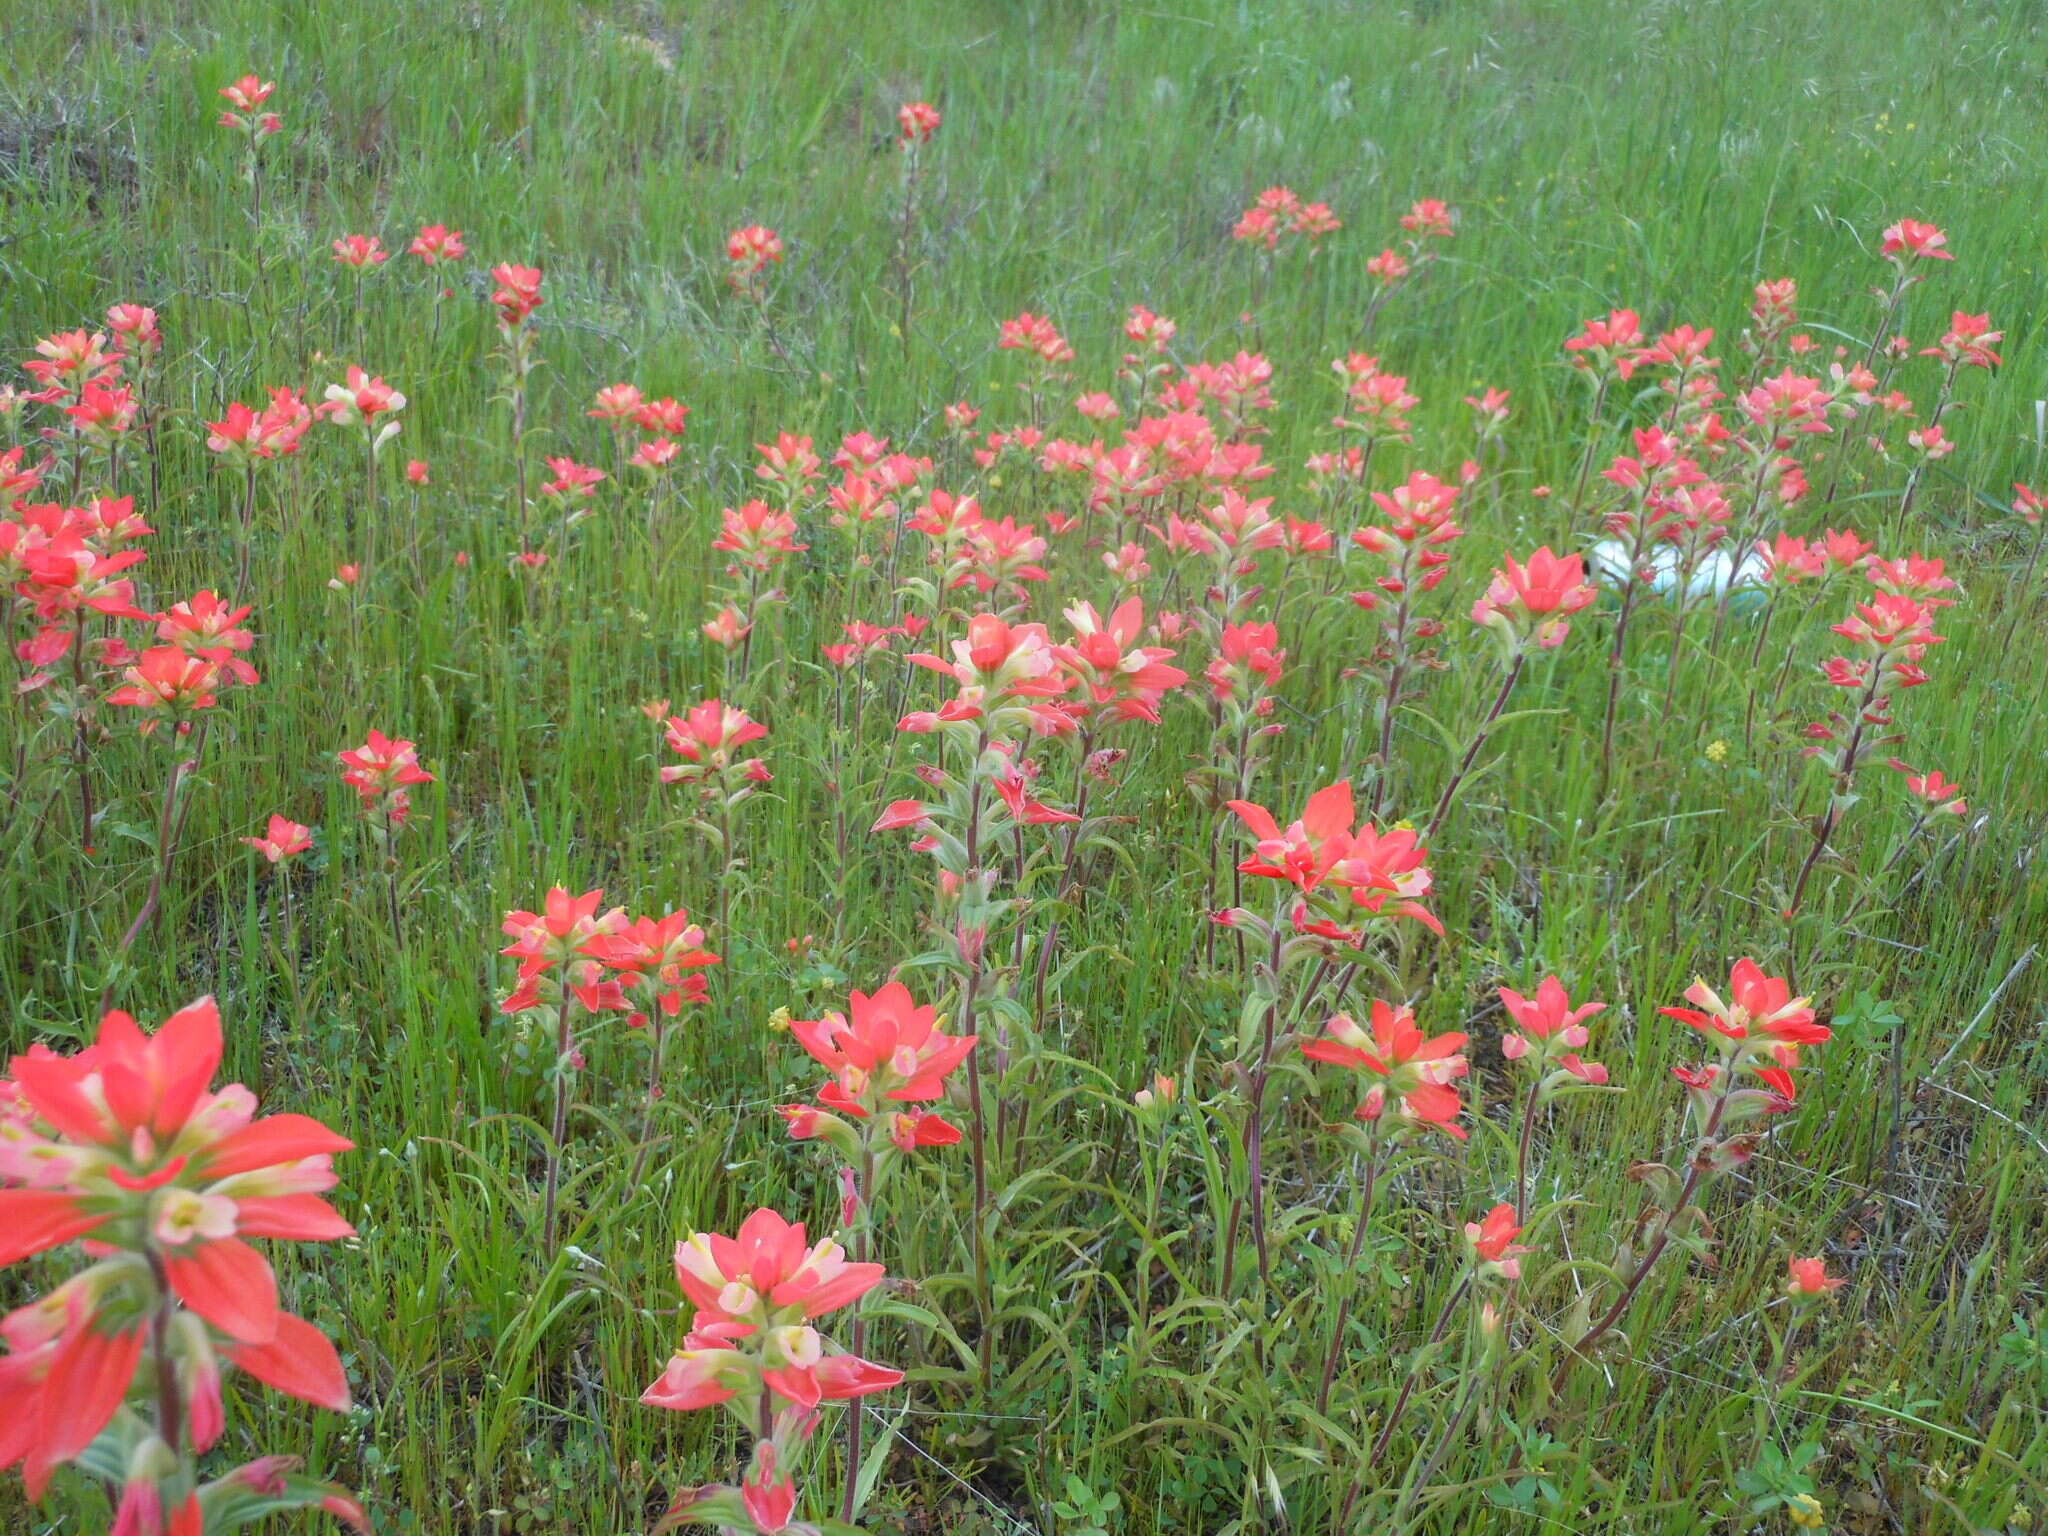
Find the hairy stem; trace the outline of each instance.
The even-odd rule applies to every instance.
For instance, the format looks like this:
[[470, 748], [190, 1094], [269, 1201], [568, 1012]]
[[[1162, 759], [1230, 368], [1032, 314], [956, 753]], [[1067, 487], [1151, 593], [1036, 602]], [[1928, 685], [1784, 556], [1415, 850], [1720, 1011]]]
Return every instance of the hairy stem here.
[[1457, 769], [1447, 783], [1421, 839], [1425, 843], [1432, 839], [1447, 817], [1457, 790], [1467, 776], [1489, 736], [1491, 729], [1502, 713], [1525, 665], [1526, 650], [1518, 647], [1489, 710], [1474, 735]]
[[1369, 1147], [1361, 1180], [1359, 1208], [1352, 1238], [1347, 1248], [1344, 1267], [1344, 1288], [1323, 1367], [1317, 1398], [1317, 1413], [1326, 1413], [1334, 1379], [1343, 1350], [1344, 1338], [1357, 1288], [1356, 1268], [1363, 1249], [1373, 1207], [1380, 1161], [1378, 1144], [1375, 1139]]

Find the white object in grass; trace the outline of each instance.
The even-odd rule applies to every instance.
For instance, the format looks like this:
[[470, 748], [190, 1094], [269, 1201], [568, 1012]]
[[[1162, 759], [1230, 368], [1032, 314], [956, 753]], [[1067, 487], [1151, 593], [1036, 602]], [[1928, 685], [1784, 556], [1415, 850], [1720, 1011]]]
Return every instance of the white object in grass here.
[[[1704, 556], [1690, 577], [1686, 597], [1717, 596], [1732, 587], [1739, 589], [1763, 584], [1764, 562], [1752, 551], [1746, 551], [1739, 563], [1725, 550], [1715, 550]], [[1620, 588], [1630, 577], [1629, 545], [1611, 538], [1593, 545], [1590, 563], [1595, 581]], [[1675, 546], [1661, 545], [1649, 552], [1644, 562], [1652, 574], [1647, 586], [1658, 596], [1672, 596], [1680, 580], [1680, 552]]]

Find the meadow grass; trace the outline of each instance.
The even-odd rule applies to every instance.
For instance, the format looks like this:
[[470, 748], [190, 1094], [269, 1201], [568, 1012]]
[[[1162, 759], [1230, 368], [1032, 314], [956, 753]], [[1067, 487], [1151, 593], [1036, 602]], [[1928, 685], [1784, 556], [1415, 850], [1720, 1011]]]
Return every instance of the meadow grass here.
[[[1662, 723], [1664, 628], [1645, 630], [1627, 678], [1614, 794], [1597, 785], [1605, 624], [1534, 669], [1432, 852], [1444, 942], [1417, 952], [1419, 1014], [1474, 1035], [1472, 1156], [1415, 1161], [1381, 1205], [1351, 1320], [1353, 1343], [1328, 1414], [1310, 1410], [1349, 1232], [1353, 1169], [1321, 1127], [1348, 1114], [1351, 1090], [1282, 1074], [1275, 1120], [1277, 1323], [1219, 1285], [1230, 1188], [1222, 1073], [1243, 997], [1229, 949], [1204, 964], [1210, 812], [1182, 781], [1208, 750], [1201, 710], [1136, 743], [1086, 904], [1066, 904], [1062, 962], [1035, 1017], [1028, 975], [1000, 979], [1006, 1099], [1027, 1106], [996, 1158], [993, 1382], [978, 1386], [966, 1162], [927, 1155], [892, 1192], [888, 1251], [907, 1287], [876, 1307], [870, 1353], [911, 1369], [911, 1389], [871, 1401], [875, 1530], [1221, 1532], [1330, 1526], [1349, 1476], [1457, 1275], [1455, 1231], [1514, 1183], [1513, 1092], [1492, 989], [1552, 972], [1611, 1004], [1597, 1048], [1624, 1092], [1553, 1118], [1538, 1182], [1564, 1233], [1606, 1258], [1642, 1200], [1629, 1166], [1685, 1152], [1669, 1073], [1694, 1049], [1658, 1016], [1697, 972], [1790, 967], [1834, 1023], [1796, 1113], [1715, 1193], [1713, 1262], [1660, 1267], [1627, 1328], [1555, 1401], [1498, 1405], [1431, 1468], [1421, 1528], [1601, 1532], [1744, 1530], [1770, 1451], [1823, 1447], [1812, 1473], [1838, 1530], [2023, 1529], [2048, 1500], [2043, 611], [2018, 585], [2028, 551], [2006, 496], [2037, 471], [2048, 34], [2028, 5], [902, 0], [678, 5], [237, 0], [15, 7], [0, 51], [0, 349], [152, 303], [165, 318], [155, 594], [228, 579], [239, 482], [218, 470], [199, 425], [275, 383], [310, 388], [360, 360], [410, 397], [394, 452], [433, 474], [364, 507], [359, 461], [327, 428], [304, 461], [265, 481], [251, 596], [264, 676], [214, 727], [166, 912], [118, 977], [122, 1002], [155, 1019], [203, 991], [221, 1000], [232, 1076], [345, 1130], [340, 1201], [360, 1236], [332, 1250], [279, 1256], [294, 1307], [339, 1340], [360, 1405], [326, 1416], [250, 1392], [229, 1434], [362, 1488], [380, 1530], [526, 1533], [643, 1529], [678, 1485], [725, 1475], [745, 1450], [713, 1415], [664, 1415], [637, 1404], [681, 1332], [669, 1253], [678, 1235], [729, 1229], [756, 1204], [831, 1226], [835, 1201], [769, 1108], [809, 1090], [816, 1071], [768, 1021], [833, 1006], [931, 948], [924, 873], [879, 807], [915, 791], [884, 706], [860, 782], [834, 782], [837, 544], [816, 536], [759, 642], [750, 676], [701, 637], [719, 508], [750, 494], [750, 444], [862, 430], [929, 446], [955, 398], [1013, 416], [996, 326], [1022, 308], [1055, 318], [1105, 382], [1133, 303], [1175, 316], [1188, 359], [1262, 350], [1275, 362], [1276, 506], [1316, 511], [1297, 466], [1328, 441], [1329, 358], [1366, 345], [1364, 263], [1415, 198], [1460, 210], [1445, 259], [1380, 314], [1368, 339], [1421, 397], [1413, 449], [1389, 451], [1382, 484], [1423, 467], [1448, 475], [1468, 451], [1463, 394], [1514, 391], [1500, 497], [1465, 513], [1464, 586], [1504, 551], [1584, 545], [1563, 494], [1584, 445], [1586, 393], [1559, 344], [1589, 314], [1714, 325], [1731, 355], [1753, 283], [1796, 277], [1807, 331], [1857, 347], [1869, 337], [1877, 230], [1902, 214], [1947, 230], [1956, 259], [1910, 297], [1909, 335], [1931, 341], [1951, 308], [1989, 310], [2005, 332], [2001, 372], [1968, 382], [1909, 528], [1894, 519], [1901, 471], [1844, 487], [1837, 515], [1889, 552], [1939, 553], [1963, 577], [1933, 683], [1901, 698], [1911, 757], [1970, 791], [1973, 812], [1893, 861], [1912, 819], [1890, 783], [1865, 792], [1796, 923], [1779, 913], [1818, 801], [1796, 728], [1833, 701], [1804, 666], [1782, 712], [1746, 723], [1751, 613], [1720, 660], [1694, 658]], [[547, 1046], [498, 1014], [497, 920], [553, 885], [717, 912], [717, 857], [654, 779], [664, 755], [638, 704], [735, 686], [777, 777], [745, 810], [715, 1000], [678, 1034], [651, 1172], [630, 1180], [642, 1048], [598, 1032], [583, 1077], [564, 1187], [568, 1247], [538, 1242]], [[94, 857], [81, 854], [66, 777], [48, 772], [0, 854], [0, 983], [10, 1044], [77, 1042], [151, 864], [166, 749], [121, 728], [101, 749]], [[610, 465], [595, 388], [624, 378], [693, 406], [675, 504], [605, 498], [581, 545], [539, 579], [506, 571], [506, 412], [499, 398], [486, 265], [530, 261], [547, 272], [529, 450]], [[1367, 618], [1319, 616], [1296, 642], [1256, 800], [1291, 815], [1311, 789], [1356, 771]], [[333, 754], [377, 727], [418, 741], [437, 781], [403, 856], [401, 945]], [[1497, 681], [1489, 651], [1451, 641], [1401, 736], [1398, 803], [1423, 816]], [[898, 102], [944, 109], [915, 243], [915, 321], [906, 340], [890, 286]], [[1819, 1369], [1783, 1393], [1760, 1320], [1790, 1253], [1824, 1252], [1851, 1284], [1796, 1346]], [[1228, 229], [1260, 187], [1283, 180], [1346, 220], [1314, 260], [1265, 270]], [[360, 347], [350, 287], [327, 244], [345, 232], [461, 226], [478, 260], [443, 272], [397, 259], [367, 282]], [[253, 232], [215, 91], [248, 68], [281, 82], [265, 209]], [[724, 287], [723, 236], [749, 221], [788, 241], [770, 330]], [[1156, 1069], [1187, 1099], [1150, 1204], [1130, 1095]], [[236, 841], [279, 809], [320, 828], [285, 912], [282, 885]], [[1528, 1308], [1508, 1371], [1540, 1377], [1556, 1362], [1548, 1330], [1573, 1309], [1574, 1273], [1552, 1268]], [[0, 1484], [9, 1530], [104, 1529], [107, 1505], [83, 1478], [34, 1509]], [[1394, 1467], [1419, 1468], [1452, 1408], [1434, 1377], [1397, 1433]], [[1048, 493], [1030, 476], [982, 487], [991, 509], [1042, 518]], [[392, 555], [351, 593], [328, 585], [375, 527]], [[1113, 589], [1091, 553], [1070, 555], [1055, 588], [1101, 601]], [[1133, 1277], [1148, 1256], [1151, 1333], [1135, 1330]]]

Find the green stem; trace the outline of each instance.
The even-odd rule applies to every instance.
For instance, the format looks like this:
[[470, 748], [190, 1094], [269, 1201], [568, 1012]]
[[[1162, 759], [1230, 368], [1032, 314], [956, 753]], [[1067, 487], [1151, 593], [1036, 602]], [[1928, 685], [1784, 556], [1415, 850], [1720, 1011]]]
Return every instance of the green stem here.
[[[874, 1221], [871, 1206], [875, 1181], [876, 1159], [872, 1145], [864, 1140], [856, 1192], [858, 1202], [857, 1223], [852, 1234], [855, 1262], [872, 1261]], [[840, 1520], [849, 1524], [853, 1521], [861, 1463], [864, 1414], [860, 1403], [856, 1400], [848, 1405], [846, 1476], [842, 1500]], [[856, 1358], [863, 1356], [866, 1345], [866, 1319], [863, 1311], [856, 1307], [852, 1328], [851, 1351]]]
[[1734, 1071], [1726, 1070], [1720, 1092], [1702, 1132], [1701, 1139], [1679, 1197], [1659, 1223], [1657, 1235], [1630, 1274], [1621, 1291], [1605, 1314], [1584, 1334], [1570, 1344], [1552, 1377], [1551, 1396], [1558, 1396], [1575, 1363], [1586, 1356], [1586, 1349], [1618, 1324], [1670, 1242], [1674, 1222], [1695, 1200], [1706, 1176], [1706, 1159], [1710, 1144], [1717, 1135], [1736, 1081]]
[[1373, 1207], [1380, 1159], [1377, 1140], [1368, 1128], [1369, 1144], [1361, 1182], [1360, 1203], [1353, 1235], [1346, 1252], [1343, 1275], [1344, 1290], [1327, 1350], [1317, 1397], [1318, 1414], [1326, 1413], [1337, 1367], [1341, 1358], [1345, 1334], [1357, 1288], [1357, 1266], [1362, 1253]]
[[157, 829], [157, 859], [143, 902], [110, 959], [109, 974], [99, 999], [98, 1013], [105, 1014], [117, 988], [119, 969], [134, 945], [156, 916], [166, 888], [175, 845], [174, 816], [177, 792], [189, 764], [175, 760], [167, 778], [161, 801]]
[[1456, 771], [1447, 784], [1421, 839], [1425, 844], [1433, 838], [1448, 814], [1457, 790], [1468, 775], [1492, 728], [1502, 713], [1525, 665], [1526, 649], [1518, 647], [1490, 708], [1471, 741]]
[[570, 1095], [570, 1056], [573, 1048], [572, 1021], [573, 999], [565, 976], [563, 993], [558, 1013], [558, 1024], [554, 1103], [547, 1163], [542, 1242], [545, 1255], [551, 1259], [554, 1253], [557, 1224], [560, 1174], [566, 1136]]

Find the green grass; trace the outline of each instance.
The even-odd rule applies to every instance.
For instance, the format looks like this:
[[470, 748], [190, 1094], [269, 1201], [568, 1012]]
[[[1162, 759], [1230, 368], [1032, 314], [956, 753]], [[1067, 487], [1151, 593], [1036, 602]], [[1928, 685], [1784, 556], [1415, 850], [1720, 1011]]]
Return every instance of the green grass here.
[[[374, 230], [397, 250], [422, 222], [466, 230], [471, 257], [435, 327], [431, 284], [402, 256], [368, 282], [362, 361], [411, 396], [397, 456], [431, 461], [418, 497], [388, 473], [374, 569], [352, 601], [326, 584], [361, 554], [361, 458], [322, 426], [300, 466], [266, 481], [252, 575], [262, 687], [226, 700], [214, 727], [164, 920], [121, 979], [120, 997], [149, 1021], [217, 992], [230, 1028], [228, 1069], [279, 1105], [323, 1117], [360, 1148], [342, 1161], [341, 1202], [361, 1236], [333, 1250], [278, 1254], [287, 1297], [339, 1340], [361, 1404], [347, 1419], [245, 1392], [227, 1444], [298, 1453], [363, 1491], [381, 1530], [643, 1530], [679, 1485], [731, 1475], [744, 1450], [715, 1415], [665, 1415], [635, 1402], [676, 1344], [671, 1248], [763, 1203], [825, 1228], [836, 1187], [771, 1113], [817, 1073], [767, 1019], [836, 1005], [928, 948], [929, 873], [897, 834], [864, 835], [925, 749], [908, 739], [885, 774], [887, 701], [871, 701], [861, 781], [834, 786], [833, 694], [817, 645], [837, 637], [841, 544], [814, 520], [789, 601], [757, 636], [754, 673], [728, 695], [770, 724], [713, 1002], [679, 1034], [653, 1173], [630, 1188], [642, 1048], [604, 1028], [590, 1042], [566, 1199], [572, 1251], [550, 1260], [537, 1241], [547, 1045], [496, 1013], [498, 928], [553, 882], [635, 908], [717, 909], [714, 856], [657, 787], [658, 739], [637, 706], [715, 693], [723, 655], [702, 640], [717, 509], [748, 494], [751, 443], [864, 429], [940, 453], [938, 409], [969, 398], [1012, 420], [1016, 364], [995, 334], [1020, 308], [1051, 314], [1080, 350], [1075, 389], [1108, 387], [1126, 306], [1174, 317], [1183, 360], [1261, 349], [1275, 362], [1275, 507], [1315, 515], [1302, 457], [1330, 442], [1330, 358], [1365, 344], [1363, 267], [1416, 196], [1462, 211], [1446, 260], [1384, 311], [1368, 345], [1422, 397], [1412, 449], [1386, 451], [1381, 488], [1413, 467], [1450, 474], [1470, 442], [1462, 395], [1514, 390], [1501, 497], [1471, 507], [1445, 597], [1448, 665], [1418, 704], [1461, 743], [1497, 685], [1462, 611], [1501, 551], [1585, 544], [1567, 487], [1585, 432], [1585, 393], [1558, 346], [1586, 316], [1633, 304], [1653, 328], [1690, 320], [1731, 360], [1751, 285], [1791, 274], [1818, 338], [1857, 345], [1873, 323], [1876, 231], [1902, 213], [1940, 222], [1958, 256], [1910, 298], [1906, 329], [1931, 342], [1951, 308], [1989, 310], [2006, 332], [2004, 370], [1964, 381], [1959, 447], [1894, 530], [1903, 468], [1858, 468], [1825, 520], [1946, 557], [1968, 596], [1945, 614], [1932, 684], [1899, 699], [1904, 755], [1970, 791], [1974, 813], [1885, 872], [1911, 817], [1876, 768], [1804, 911], [1779, 917], [1820, 787], [1805, 775], [1796, 727], [1835, 701], [1803, 668], [1781, 718], [1744, 732], [1750, 618], [1713, 664], [1693, 653], [1660, 726], [1668, 620], [1653, 609], [1631, 646], [1616, 794], [1596, 779], [1607, 623], [1590, 616], [1517, 701], [1432, 855], [1448, 937], [1420, 948], [1404, 975], [1424, 1023], [1473, 1034], [1473, 1142], [1464, 1160], [1418, 1160], [1380, 1203], [1348, 1364], [1327, 1418], [1311, 1413], [1352, 1200], [1347, 1155], [1320, 1127], [1349, 1111], [1336, 1074], [1281, 1076], [1274, 1114], [1277, 1321], [1218, 1286], [1238, 1109], [1223, 1072], [1244, 983], [1202, 956], [1209, 814], [1183, 784], [1208, 747], [1203, 713], [1181, 705], [1137, 744], [1115, 804], [1122, 854], [1062, 916], [1064, 964], [1042, 1018], [1012, 975], [1006, 1100], [1030, 1110], [1001, 1150], [995, 1247], [996, 1377], [985, 1394], [941, 1327], [883, 1315], [875, 1356], [911, 1368], [909, 1389], [870, 1402], [894, 1435], [866, 1521], [876, 1531], [1067, 1532], [1070, 1476], [1100, 1498], [1112, 1531], [1328, 1528], [1351, 1473], [1457, 1274], [1459, 1227], [1513, 1186], [1514, 1086], [1495, 1050], [1494, 988], [1547, 973], [1610, 1002], [1593, 1049], [1628, 1091], [1556, 1115], [1539, 1187], [1574, 1204], [1540, 1235], [1515, 1358], [1431, 1476], [1426, 1529], [1602, 1532], [1756, 1529], [1736, 1478], [1807, 1439], [1825, 1447], [1813, 1469], [1835, 1529], [1972, 1532], [2018, 1528], [2048, 1479], [2043, 1323], [2046, 960], [2001, 981], [2047, 932], [2042, 610], [2018, 587], [2026, 547], [2003, 499], [2036, 471], [2048, 32], [2032, 6], [1825, 2], [457, 4], [197, 1], [16, 8], [0, 55], [0, 356], [133, 299], [164, 317], [161, 489], [146, 591], [167, 601], [232, 582], [240, 484], [210, 461], [200, 423], [272, 384], [317, 388], [354, 359], [350, 291], [328, 241]], [[1608, 1257], [1642, 1200], [1629, 1166], [1683, 1154], [1669, 1069], [1693, 1049], [1657, 1013], [1697, 972], [1793, 963], [1837, 1041], [1815, 1053], [1800, 1109], [1711, 1201], [1717, 1253], [1660, 1267], [1627, 1325], [1627, 1344], [1541, 1393], [1573, 1273], [1556, 1262]], [[165, 755], [118, 721], [99, 753], [99, 855], [81, 853], [58, 736], [36, 738], [28, 804], [0, 841], [0, 983], [10, 1041], [77, 1040], [150, 866]], [[506, 417], [482, 272], [499, 259], [547, 268], [530, 452], [610, 462], [583, 412], [598, 386], [636, 382], [692, 405], [679, 499], [659, 521], [608, 490], [576, 554], [534, 580], [506, 572]], [[1344, 740], [1373, 684], [1344, 677], [1370, 622], [1345, 604], [1300, 620], [1257, 800], [1291, 814], [1308, 792], [1359, 766]], [[928, 1154], [890, 1192], [884, 1253], [971, 1346], [965, 1150]], [[405, 945], [332, 757], [375, 726], [419, 741], [430, 786], [404, 857]], [[907, 347], [889, 285], [899, 164], [890, 143], [899, 101], [928, 96], [947, 114], [926, 181]], [[248, 68], [281, 82], [259, 277], [233, 136], [213, 126], [217, 88]], [[1800, 1388], [1765, 1389], [1768, 1302], [1790, 1253], [1825, 1252], [1851, 1285], [1799, 1341]], [[1311, 265], [1282, 260], [1268, 278], [1228, 226], [1260, 187], [1284, 180], [1348, 226]], [[789, 242], [770, 334], [724, 287], [723, 234], [757, 219]], [[277, 882], [237, 843], [275, 809], [319, 826], [289, 950]], [[1161, 1214], [1149, 1212], [1129, 1093], [1157, 1069], [1182, 1074]], [[1396, 808], [1423, 820], [1455, 756], [1419, 714], [1401, 734]], [[9, 1530], [103, 1530], [105, 1501], [82, 1479], [33, 1510], [0, 1484]], [[1418, 1470], [1453, 1410], [1448, 1371], [1409, 1406], [1385, 1466]], [[1094, 553], [1058, 544], [1050, 591], [1033, 605], [1113, 595]], [[1042, 525], [1054, 492], [1012, 471], [984, 502]], [[1860, 995], [1901, 1015], [1902, 1125], [1887, 1181], [1894, 1045]], [[1130, 1286], [1148, 1251], [1156, 1338], [1135, 1345]], [[808, 1482], [828, 1514], [840, 1442], [823, 1432]], [[1523, 1513], [1500, 1501], [1540, 1464], [1556, 1496]], [[0, 1276], [0, 1298], [24, 1299], [56, 1266]], [[1806, 621], [1801, 660], [1819, 660], [1834, 602]], [[950, 985], [935, 969], [906, 973], [921, 995]]]

